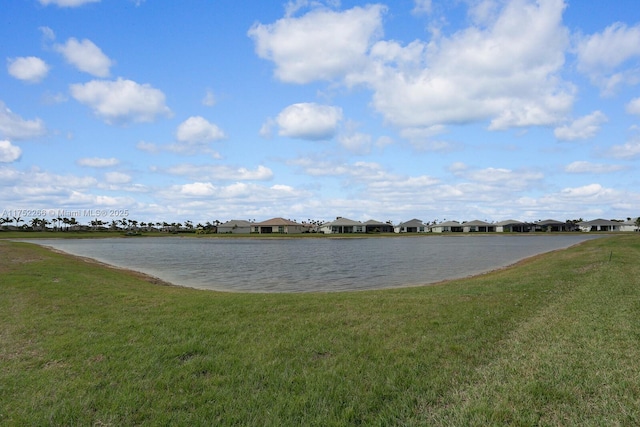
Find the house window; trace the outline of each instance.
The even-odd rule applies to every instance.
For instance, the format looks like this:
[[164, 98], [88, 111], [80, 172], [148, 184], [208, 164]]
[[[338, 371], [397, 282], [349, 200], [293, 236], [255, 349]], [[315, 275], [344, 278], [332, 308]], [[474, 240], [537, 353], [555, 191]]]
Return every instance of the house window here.
[[356, 232], [360, 233], [364, 230], [362, 230], [362, 226], [356, 226]]
[[284, 233], [284, 226], [278, 226], [278, 233], [282, 233], [280, 234]]

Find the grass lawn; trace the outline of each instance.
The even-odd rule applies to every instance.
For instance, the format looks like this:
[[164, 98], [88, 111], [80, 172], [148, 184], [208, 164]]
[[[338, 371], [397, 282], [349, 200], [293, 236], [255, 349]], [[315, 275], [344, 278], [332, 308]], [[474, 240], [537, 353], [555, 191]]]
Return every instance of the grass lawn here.
[[0, 241], [0, 425], [355, 425], [640, 425], [640, 235], [623, 235], [590, 241], [569, 249], [535, 257], [516, 266], [476, 277], [433, 286], [377, 291], [309, 294], [248, 294], [212, 292], [153, 284], [136, 274], [93, 264], [31, 244]]

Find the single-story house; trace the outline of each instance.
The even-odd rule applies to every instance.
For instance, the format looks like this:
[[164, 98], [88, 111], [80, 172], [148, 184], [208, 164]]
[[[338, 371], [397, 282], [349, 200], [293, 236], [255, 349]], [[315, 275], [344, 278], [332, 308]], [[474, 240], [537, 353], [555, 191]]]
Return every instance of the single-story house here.
[[262, 222], [252, 224], [252, 232], [260, 234], [270, 234], [274, 233], [283, 234], [299, 234], [308, 230], [306, 227], [299, 223], [286, 219], [280, 217], [276, 217]]
[[495, 225], [489, 223], [484, 221], [478, 220], [474, 220], [467, 222], [462, 222], [463, 232], [495, 232]]
[[437, 224], [435, 224], [430, 227], [430, 231], [434, 233], [453, 232], [463, 232], [463, 227], [459, 222], [455, 221], [448, 221]]
[[364, 223], [365, 227], [365, 231], [368, 233], [389, 233], [394, 232], [394, 228], [392, 224], [380, 222], [372, 219]]
[[637, 218], [633, 218], [629, 220], [628, 220], [621, 224], [621, 231], [625, 231], [629, 232], [640, 231], [640, 226], [639, 228], [636, 224]]
[[495, 224], [497, 232], [530, 232], [532, 229], [532, 225], [530, 224], [515, 220], [505, 220], [499, 222]]
[[217, 226], [217, 233], [226, 234], [250, 234], [251, 230], [252, 223], [248, 221], [242, 220], [231, 220]]
[[417, 219], [413, 219], [406, 222], [401, 223], [394, 227], [394, 232], [399, 233], [421, 233], [428, 232], [429, 227], [422, 222], [421, 220]]
[[346, 218], [342, 217], [337, 217], [334, 221], [323, 224], [320, 228], [320, 232], [327, 234], [334, 234], [357, 233], [362, 233], [366, 232], [366, 227], [363, 223]]
[[574, 229], [573, 225], [564, 222], [551, 219], [540, 221], [534, 223], [535, 229], [537, 231], [555, 232], [572, 231]]
[[622, 222], [608, 220], [602, 219], [596, 219], [589, 221], [584, 221], [577, 223], [577, 225], [581, 231], [585, 232], [598, 231], [621, 231]]

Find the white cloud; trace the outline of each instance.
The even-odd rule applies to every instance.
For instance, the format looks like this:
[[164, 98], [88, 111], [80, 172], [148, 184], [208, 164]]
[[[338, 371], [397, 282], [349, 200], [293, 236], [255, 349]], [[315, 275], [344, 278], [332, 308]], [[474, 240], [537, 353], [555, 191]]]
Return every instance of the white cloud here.
[[565, 172], [569, 173], [582, 174], [603, 174], [615, 172], [627, 169], [625, 166], [619, 165], [599, 164], [586, 161], [576, 161], [571, 163], [564, 168]]
[[275, 121], [279, 127], [279, 135], [294, 138], [313, 140], [323, 140], [332, 138], [337, 131], [337, 127], [342, 119], [342, 111], [340, 107], [321, 105], [314, 103], [299, 103], [288, 106], [280, 112]]
[[42, 34], [43, 37], [45, 41], [51, 41], [55, 40], [55, 33], [50, 27], [44, 26], [42, 26], [38, 28]]
[[235, 183], [224, 186], [216, 186], [209, 182], [201, 182], [197, 182], [180, 185], [168, 189], [166, 195], [172, 199], [176, 196], [188, 198], [207, 198], [213, 201], [225, 200], [225, 203], [242, 203], [248, 205], [255, 203], [286, 201], [292, 200], [308, 194], [297, 190], [288, 185], [276, 184], [269, 187], [250, 183]]
[[102, 158], [94, 157], [92, 158], [82, 158], [77, 160], [77, 164], [81, 166], [98, 168], [102, 168], [116, 166], [121, 162], [115, 158]]
[[226, 180], [240, 181], [249, 180], [269, 180], [273, 178], [273, 173], [270, 168], [260, 165], [255, 169], [252, 170], [244, 167], [235, 167], [227, 165], [208, 165], [180, 164], [166, 169], [166, 172], [172, 175], [186, 176], [194, 179], [211, 181]]
[[560, 194], [563, 198], [576, 199], [583, 201], [591, 200], [592, 201], [599, 199], [610, 200], [620, 193], [616, 190], [606, 188], [599, 184], [595, 183], [583, 186], [571, 188], [566, 188], [561, 190]]
[[110, 67], [114, 64], [102, 51], [102, 50], [91, 41], [87, 39], [80, 41], [74, 38], [69, 38], [65, 44], [58, 44], [54, 46], [54, 49], [62, 54], [69, 63], [73, 65], [79, 70], [88, 73], [97, 77], [108, 77], [110, 73]]
[[140, 141], [136, 144], [136, 148], [142, 151], [150, 153], [156, 153], [160, 151], [160, 146], [159, 148], [157, 144], [150, 142], [144, 141]]
[[544, 179], [544, 174], [538, 171], [524, 168], [515, 170], [504, 168], [496, 168], [492, 167], [481, 169], [473, 169], [460, 162], [456, 162], [449, 167], [449, 171], [455, 175], [468, 181], [468, 184], [477, 185], [485, 185], [493, 187], [495, 191], [505, 191], [524, 190], [529, 188]]
[[46, 133], [46, 129], [44, 123], [41, 119], [27, 120], [22, 119], [20, 116], [14, 113], [0, 100], [0, 136], [4, 137], [11, 140], [25, 140], [41, 136]]
[[202, 102], [203, 105], [210, 107], [214, 106], [216, 104], [217, 100], [214, 94], [211, 90], [207, 90]]
[[215, 194], [216, 190], [212, 183], [196, 182], [195, 183], [185, 184], [179, 187], [179, 192], [181, 195], [198, 197], [209, 196]]
[[18, 79], [31, 83], [37, 83], [43, 80], [47, 75], [50, 68], [42, 59], [32, 56], [27, 57], [21, 57], [10, 59], [8, 59], [8, 71], [10, 75]]
[[422, 14], [430, 14], [432, 10], [432, 0], [414, 0], [414, 7], [412, 11], [412, 13], [417, 15]]
[[99, 2], [102, 0], [39, 0], [40, 4], [46, 6], [51, 4], [55, 5], [59, 7], [66, 7], [70, 8], [77, 7], [90, 3]]
[[632, 159], [636, 158], [640, 156], [640, 137], [636, 137], [623, 144], [619, 145], [615, 145], [610, 148], [607, 153], [610, 157], [625, 159]]
[[577, 46], [578, 69], [590, 77], [592, 82], [600, 87], [605, 94], [612, 93], [621, 83], [633, 84], [637, 83], [639, 77], [637, 69], [619, 71], [619, 68], [631, 59], [640, 57], [640, 24], [629, 28], [625, 23], [617, 22], [607, 27], [603, 32], [583, 37], [579, 42]]
[[498, 130], [512, 127], [553, 124], [569, 110], [573, 101], [572, 93], [556, 76], [564, 63], [564, 50], [568, 44], [568, 32], [560, 23], [564, 4], [559, 0], [536, 3], [525, 1], [510, 2], [486, 27], [469, 27], [450, 36], [437, 39], [428, 44], [414, 43], [403, 48], [392, 43], [372, 50], [377, 66], [369, 80], [375, 90], [374, 105], [390, 122], [403, 127], [462, 123], [491, 119], [490, 129]]
[[78, 101], [92, 108], [95, 115], [110, 124], [127, 124], [131, 122], [152, 122], [160, 115], [168, 116], [172, 113], [165, 104], [165, 96], [163, 92], [146, 84], [139, 84], [133, 81], [119, 78], [115, 81], [94, 80], [84, 84], [74, 84], [70, 86], [71, 95]]
[[371, 151], [372, 139], [371, 135], [359, 132], [350, 132], [339, 135], [338, 142], [346, 149], [353, 153], [358, 154], [367, 154]]
[[0, 162], [5, 163], [11, 163], [17, 160], [21, 157], [22, 152], [20, 148], [11, 144], [11, 142], [7, 140], [0, 140]]
[[[380, 36], [383, 7], [354, 8], [343, 12], [314, 11], [300, 18], [284, 18], [271, 25], [255, 25], [249, 33], [255, 40], [258, 55], [274, 62], [277, 77], [286, 82], [305, 83], [316, 80], [340, 80], [348, 85], [365, 84], [373, 90], [373, 106], [390, 123], [402, 128], [465, 123], [490, 119], [490, 130], [500, 130], [512, 127], [545, 126], [559, 123], [570, 111], [574, 98], [575, 87], [560, 78], [565, 52], [569, 45], [569, 32], [562, 24], [562, 15], [565, 5], [562, 0], [535, 1], [519, 0], [505, 3], [503, 7], [483, 14], [481, 22], [447, 36], [435, 36], [428, 42], [414, 41], [405, 46], [393, 41], [380, 41], [371, 45]], [[355, 33], [351, 38], [344, 35], [344, 30]], [[333, 24], [340, 25], [341, 29], [334, 28]]]
[[640, 98], [633, 98], [626, 106], [626, 111], [627, 113], [636, 115], [640, 115]]
[[225, 138], [224, 132], [201, 116], [191, 116], [177, 127], [176, 137], [178, 141], [193, 144], [203, 143], [217, 140]]
[[114, 172], [109, 172], [105, 174], [105, 178], [107, 183], [112, 184], [125, 184], [131, 182], [131, 176], [125, 173], [119, 172]]
[[382, 15], [386, 9], [380, 5], [370, 5], [363, 7], [355, 7], [342, 13], [324, 9], [316, 9], [299, 18], [286, 17], [270, 25], [256, 24], [249, 30], [248, 35], [254, 39], [257, 53], [260, 57], [271, 60], [276, 64], [275, 76], [282, 81], [301, 84], [317, 80], [330, 80], [341, 77], [346, 73], [363, 66], [366, 62], [366, 53], [372, 41], [380, 36], [382, 31]]
[[580, 139], [587, 139], [592, 138], [600, 131], [601, 125], [609, 120], [601, 111], [596, 111], [588, 115], [577, 119], [571, 124], [559, 127], [554, 130], [554, 134], [557, 139], [563, 141], [572, 141]]

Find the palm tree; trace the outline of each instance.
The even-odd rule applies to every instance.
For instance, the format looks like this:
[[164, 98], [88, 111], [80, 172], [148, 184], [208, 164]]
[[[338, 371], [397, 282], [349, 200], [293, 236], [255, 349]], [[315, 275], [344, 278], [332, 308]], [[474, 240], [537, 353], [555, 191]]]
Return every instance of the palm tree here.
[[13, 217], [13, 220], [16, 224], [16, 228], [19, 228], [19, 224], [20, 222], [24, 222], [21, 217]]
[[9, 224], [13, 222], [13, 220], [9, 217], [4, 217], [6, 218], [1, 218], [1, 220], [0, 224]]
[[41, 221], [39, 218], [35, 217], [36, 218], [32, 218], [31, 222], [30, 220], [31, 226], [31, 228], [35, 230], [40, 224], [40, 220]]

